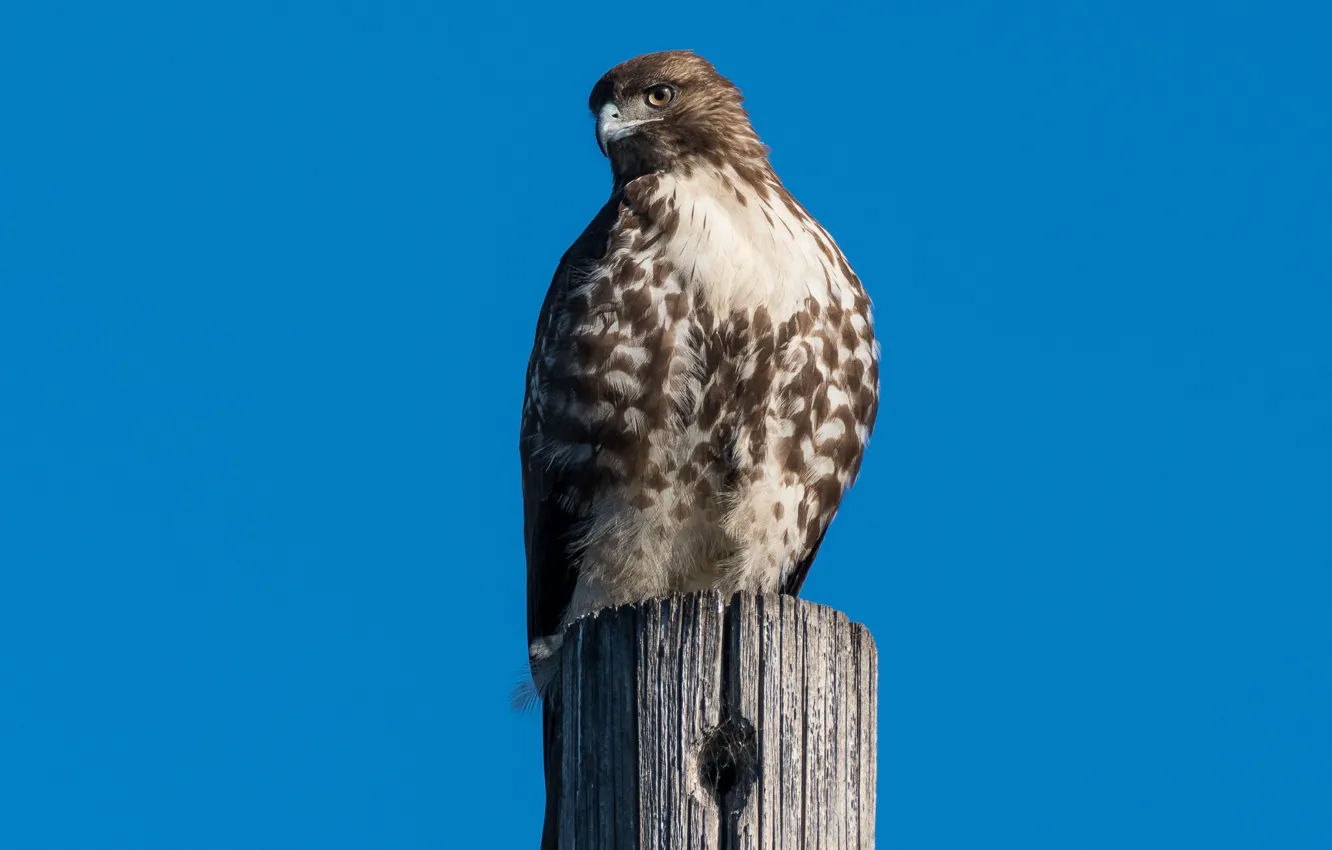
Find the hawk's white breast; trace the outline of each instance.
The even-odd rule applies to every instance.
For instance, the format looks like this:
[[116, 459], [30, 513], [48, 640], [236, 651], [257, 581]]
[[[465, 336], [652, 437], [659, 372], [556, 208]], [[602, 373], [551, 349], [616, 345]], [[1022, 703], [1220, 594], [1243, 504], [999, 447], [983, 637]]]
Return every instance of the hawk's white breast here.
[[830, 237], [812, 218], [785, 202], [776, 187], [755, 187], [739, 180], [734, 172], [699, 169], [687, 176], [664, 175], [658, 194], [673, 199], [680, 218], [677, 229], [666, 237], [663, 254], [686, 279], [687, 285], [697, 288], [715, 315], [724, 316], [762, 306], [776, 322], [804, 309], [806, 300], [812, 297], [825, 307], [833, 297], [846, 308], [852, 305], [855, 293], [836, 284], [843, 276], [830, 260], [837, 250]]

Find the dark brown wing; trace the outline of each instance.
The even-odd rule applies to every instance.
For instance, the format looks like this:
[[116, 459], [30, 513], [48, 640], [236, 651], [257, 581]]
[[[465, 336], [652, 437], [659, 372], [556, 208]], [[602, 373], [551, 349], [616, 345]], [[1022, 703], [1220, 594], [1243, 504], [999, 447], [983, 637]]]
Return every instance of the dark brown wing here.
[[618, 212], [619, 200], [613, 196], [561, 258], [539, 315], [532, 353], [529, 360], [520, 439], [524, 509], [524, 535], [527, 564], [527, 619], [529, 644], [538, 638], [555, 634], [573, 593], [577, 573], [569, 549], [571, 527], [578, 519], [563, 505], [560, 496], [563, 488], [559, 470], [550, 469], [540, 451], [545, 436], [542, 388], [547, 384], [541, 362], [548, 353], [559, 357], [562, 341], [556, 332], [559, 318], [572, 307], [566, 302], [571, 272], [602, 259]]
[[[539, 638], [554, 635], [571, 600], [577, 578], [577, 568], [571, 548], [571, 531], [580, 518], [573, 511], [578, 501], [561, 497], [571, 484], [561, 480], [559, 470], [550, 468], [541, 452], [544, 436], [542, 387], [548, 388], [542, 362], [547, 355], [559, 356], [561, 341], [558, 331], [565, 313], [572, 308], [567, 299], [571, 273], [603, 258], [619, 206], [619, 197], [612, 197], [560, 260], [539, 315], [532, 354], [529, 361], [520, 437], [524, 510], [524, 535], [527, 565], [527, 619], [529, 644]], [[542, 850], [556, 850], [559, 830], [558, 823], [560, 749], [558, 708], [551, 699], [543, 699], [543, 752], [547, 799]]]
[[569, 268], [567, 252], [557, 270], [544, 302], [538, 321], [535, 341], [528, 367], [527, 387], [520, 432], [520, 447], [524, 512], [524, 537], [527, 568], [527, 628], [529, 645], [537, 639], [554, 633], [573, 592], [576, 577], [567, 545], [569, 530], [576, 518], [561, 506], [556, 496], [558, 481], [542, 461], [540, 450], [543, 440], [542, 400], [534, 389], [542, 380], [539, 361], [546, 347], [556, 342], [548, 337], [553, 312], [561, 308], [560, 301], [567, 288]]

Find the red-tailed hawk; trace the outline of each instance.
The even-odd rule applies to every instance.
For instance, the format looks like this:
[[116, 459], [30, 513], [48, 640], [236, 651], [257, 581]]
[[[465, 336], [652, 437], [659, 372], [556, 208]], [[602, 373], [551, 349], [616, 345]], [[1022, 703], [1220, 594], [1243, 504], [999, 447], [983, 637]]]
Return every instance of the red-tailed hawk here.
[[[520, 438], [528, 573], [528, 628], [534, 685], [542, 693], [558, 666], [560, 633], [571, 621], [598, 608], [702, 588], [798, 593], [842, 497], [856, 475], [877, 414], [878, 354], [868, 297], [834, 241], [780, 183], [742, 105], [741, 93], [705, 59], [683, 50], [642, 55], [614, 67], [595, 85], [590, 98], [599, 146], [609, 159], [614, 180], [610, 198], [560, 261], [541, 311], [529, 364]], [[555, 847], [558, 770], [557, 705], [544, 693], [548, 797], [545, 849]]]

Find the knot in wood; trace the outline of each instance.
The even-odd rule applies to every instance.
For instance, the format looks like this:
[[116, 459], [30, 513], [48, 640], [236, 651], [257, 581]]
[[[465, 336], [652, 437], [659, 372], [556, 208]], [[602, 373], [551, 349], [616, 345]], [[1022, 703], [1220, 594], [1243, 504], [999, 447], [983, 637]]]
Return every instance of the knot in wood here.
[[728, 713], [721, 724], [708, 730], [705, 734], [699, 758], [699, 767], [702, 784], [716, 795], [719, 808], [728, 812], [738, 812], [745, 807], [750, 791], [758, 778], [758, 742], [754, 726], [744, 717]]

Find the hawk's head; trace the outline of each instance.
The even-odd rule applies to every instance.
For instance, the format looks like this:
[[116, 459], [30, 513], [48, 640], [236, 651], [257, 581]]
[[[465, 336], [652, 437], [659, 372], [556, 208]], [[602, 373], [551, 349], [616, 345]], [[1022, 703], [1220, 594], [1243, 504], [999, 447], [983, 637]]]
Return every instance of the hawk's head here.
[[717, 72], [711, 63], [689, 51], [666, 51], [637, 56], [612, 68], [596, 83], [588, 103], [596, 119], [597, 140], [618, 180], [628, 180], [645, 173], [690, 168], [700, 163], [758, 164], [765, 161], [767, 152], [752, 128], [737, 87]]

